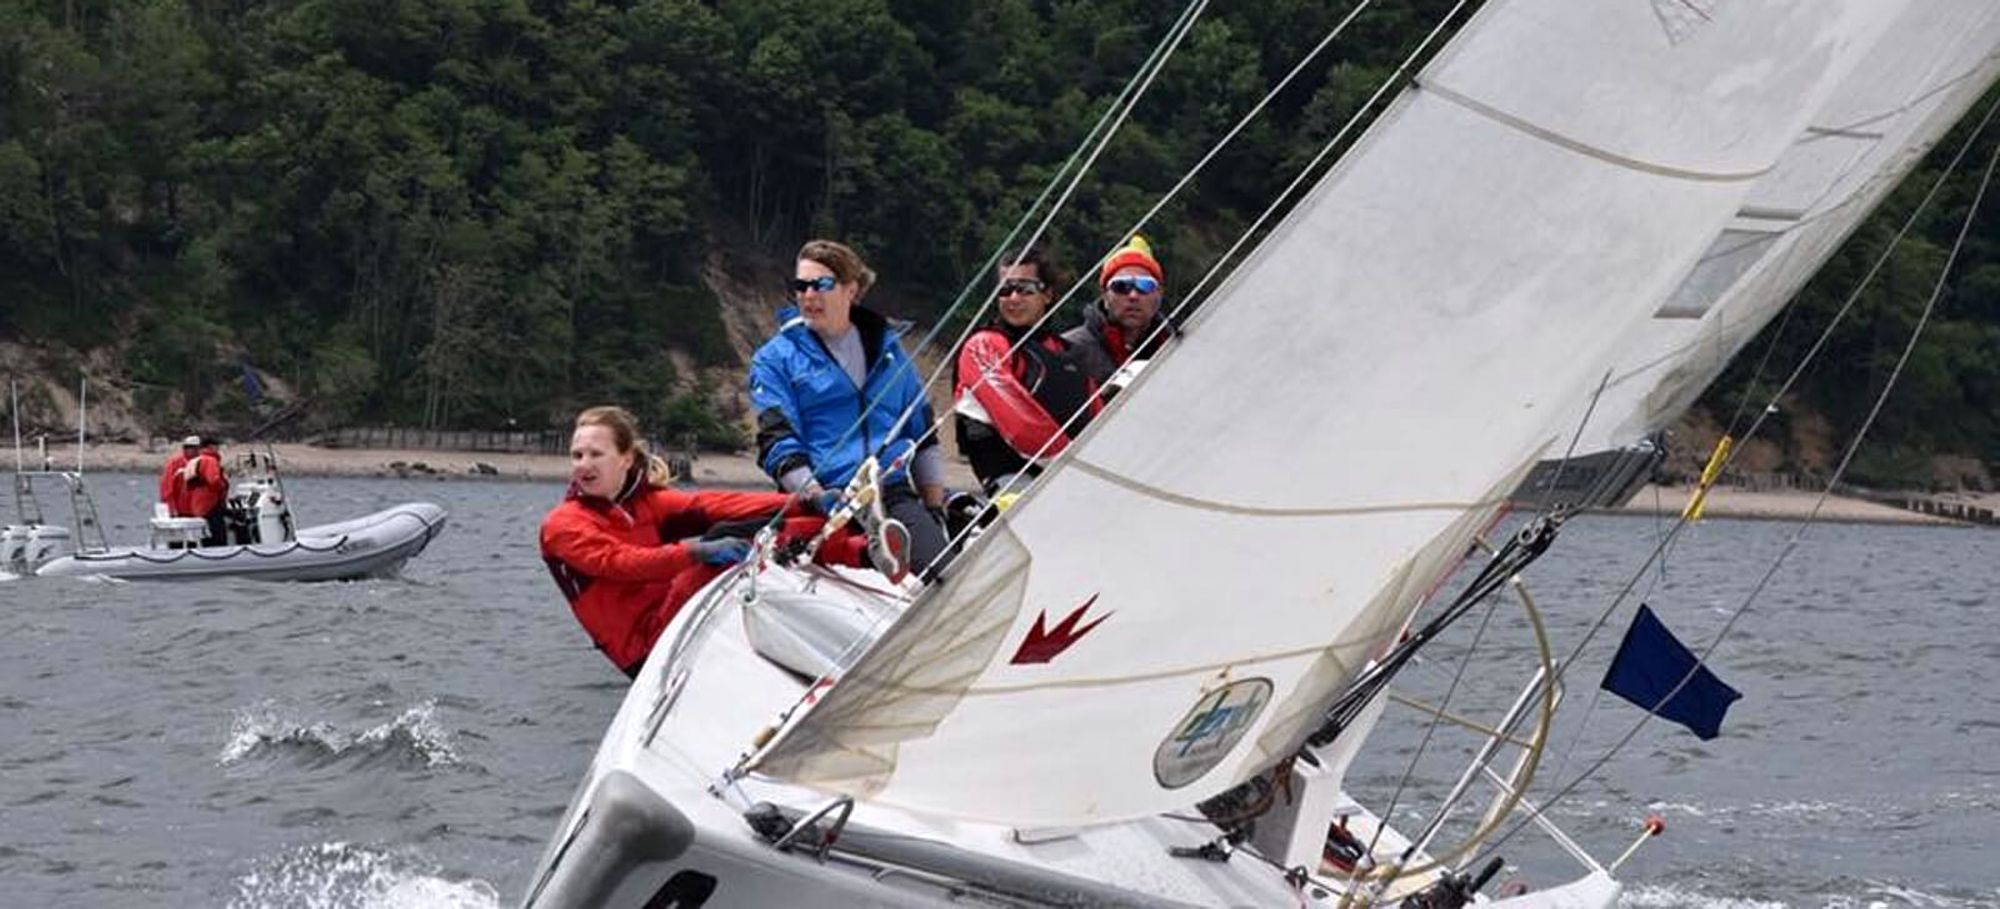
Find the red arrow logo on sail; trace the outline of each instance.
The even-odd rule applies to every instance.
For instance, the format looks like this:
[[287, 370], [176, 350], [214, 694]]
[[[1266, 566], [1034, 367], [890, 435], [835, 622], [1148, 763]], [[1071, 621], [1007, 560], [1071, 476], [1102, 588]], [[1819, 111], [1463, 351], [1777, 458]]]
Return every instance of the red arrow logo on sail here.
[[1046, 610], [1040, 613], [1010, 663], [1015, 664], [1046, 663], [1063, 652], [1108, 617], [1110, 612], [1098, 617], [1079, 628], [1078, 623], [1098, 598], [1094, 593], [1089, 599], [1066, 616], [1052, 628], [1048, 628]]

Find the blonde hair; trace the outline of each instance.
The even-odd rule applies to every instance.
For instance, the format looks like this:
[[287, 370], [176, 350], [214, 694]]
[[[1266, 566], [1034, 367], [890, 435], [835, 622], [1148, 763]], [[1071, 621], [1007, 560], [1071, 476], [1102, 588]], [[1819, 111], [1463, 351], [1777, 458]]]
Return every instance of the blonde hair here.
[[644, 482], [650, 486], [666, 487], [671, 485], [671, 474], [666, 461], [651, 453], [640, 434], [636, 417], [624, 408], [612, 405], [589, 407], [578, 414], [575, 427], [598, 426], [610, 429], [619, 454], [635, 453], [635, 463], [644, 464]]
[[871, 288], [876, 279], [876, 273], [866, 265], [863, 259], [854, 249], [836, 241], [814, 238], [803, 245], [796, 258], [816, 262], [828, 268], [840, 283], [853, 283], [858, 285], [856, 296], [857, 301]]

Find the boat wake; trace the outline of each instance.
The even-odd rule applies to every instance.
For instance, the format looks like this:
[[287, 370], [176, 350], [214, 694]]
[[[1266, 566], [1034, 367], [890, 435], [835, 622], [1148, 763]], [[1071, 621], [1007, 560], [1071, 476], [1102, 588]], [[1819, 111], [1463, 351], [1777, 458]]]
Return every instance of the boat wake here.
[[228, 909], [258, 909], [263, 906], [296, 909], [492, 909], [500, 904], [495, 886], [481, 880], [453, 880], [442, 876], [437, 866], [412, 856], [337, 841], [299, 847], [267, 861], [237, 880]]
[[289, 757], [313, 767], [344, 761], [371, 764], [387, 763], [406, 766], [445, 767], [462, 763], [452, 734], [435, 720], [436, 701], [426, 700], [408, 709], [392, 720], [354, 734], [327, 722], [306, 722], [269, 703], [238, 711], [228, 740], [217, 760], [222, 767], [236, 766], [254, 757], [266, 758]]

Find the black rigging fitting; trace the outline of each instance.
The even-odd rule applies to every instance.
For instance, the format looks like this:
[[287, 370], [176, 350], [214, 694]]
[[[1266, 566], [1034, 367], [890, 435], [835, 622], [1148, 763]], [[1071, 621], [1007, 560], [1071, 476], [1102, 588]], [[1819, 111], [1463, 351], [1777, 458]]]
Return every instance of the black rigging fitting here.
[[1568, 509], [1559, 507], [1524, 524], [1488, 562], [1482, 570], [1444, 610], [1412, 634], [1360, 675], [1327, 710], [1323, 722], [1306, 740], [1312, 747], [1322, 747], [1332, 742], [1353, 719], [1393, 678], [1417, 651], [1547, 551], [1569, 513]]

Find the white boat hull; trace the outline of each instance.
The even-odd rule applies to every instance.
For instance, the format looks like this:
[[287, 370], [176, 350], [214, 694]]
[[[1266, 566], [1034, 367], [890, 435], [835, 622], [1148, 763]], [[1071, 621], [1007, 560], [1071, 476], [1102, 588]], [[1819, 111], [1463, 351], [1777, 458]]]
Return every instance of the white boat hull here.
[[[757, 597], [745, 606], [740, 573], [724, 576], [691, 603], [667, 630], [627, 695], [524, 898], [524, 907], [767, 906], [1213, 906], [1338, 905], [1342, 894], [1317, 882], [1294, 888], [1280, 869], [1244, 855], [1225, 861], [1170, 856], [1169, 850], [1210, 843], [1220, 832], [1206, 822], [1156, 817], [1079, 829], [1033, 830], [928, 816], [870, 803], [855, 803], [830, 851], [818, 856], [819, 830], [831, 825], [838, 808], [786, 850], [775, 847], [771, 837], [805, 815], [840, 804], [833, 796], [752, 775], [724, 783], [725, 771], [815, 684], [758, 653], [751, 637], [779, 642], [787, 663], [797, 657], [773, 631], [774, 603], [793, 608], [814, 595], [828, 602], [801, 611], [810, 637], [824, 634], [829, 614], [894, 611], [850, 582], [883, 584], [874, 574], [769, 569], [758, 580]], [[1612, 906], [1618, 887], [1609, 877], [1593, 875], [1572, 884], [1508, 900], [1503, 905], [1527, 909]], [[771, 804], [771, 836], [754, 829], [747, 808]], [[1376, 854], [1393, 854], [1407, 843], [1386, 830]], [[1349, 801], [1356, 829], [1373, 829], [1376, 819]], [[1429, 880], [1399, 882], [1392, 893], [1411, 893]], [[825, 653], [824, 641], [803, 652]], [[714, 611], [701, 610], [712, 594]]]
[[409, 559], [421, 552], [443, 528], [448, 517], [443, 507], [430, 503], [405, 503], [353, 520], [301, 529], [290, 542], [175, 549], [148, 547], [129, 547], [65, 556], [40, 565], [33, 573], [42, 577], [106, 577], [130, 580], [196, 580], [226, 577], [279, 581], [349, 580], [393, 574]]

